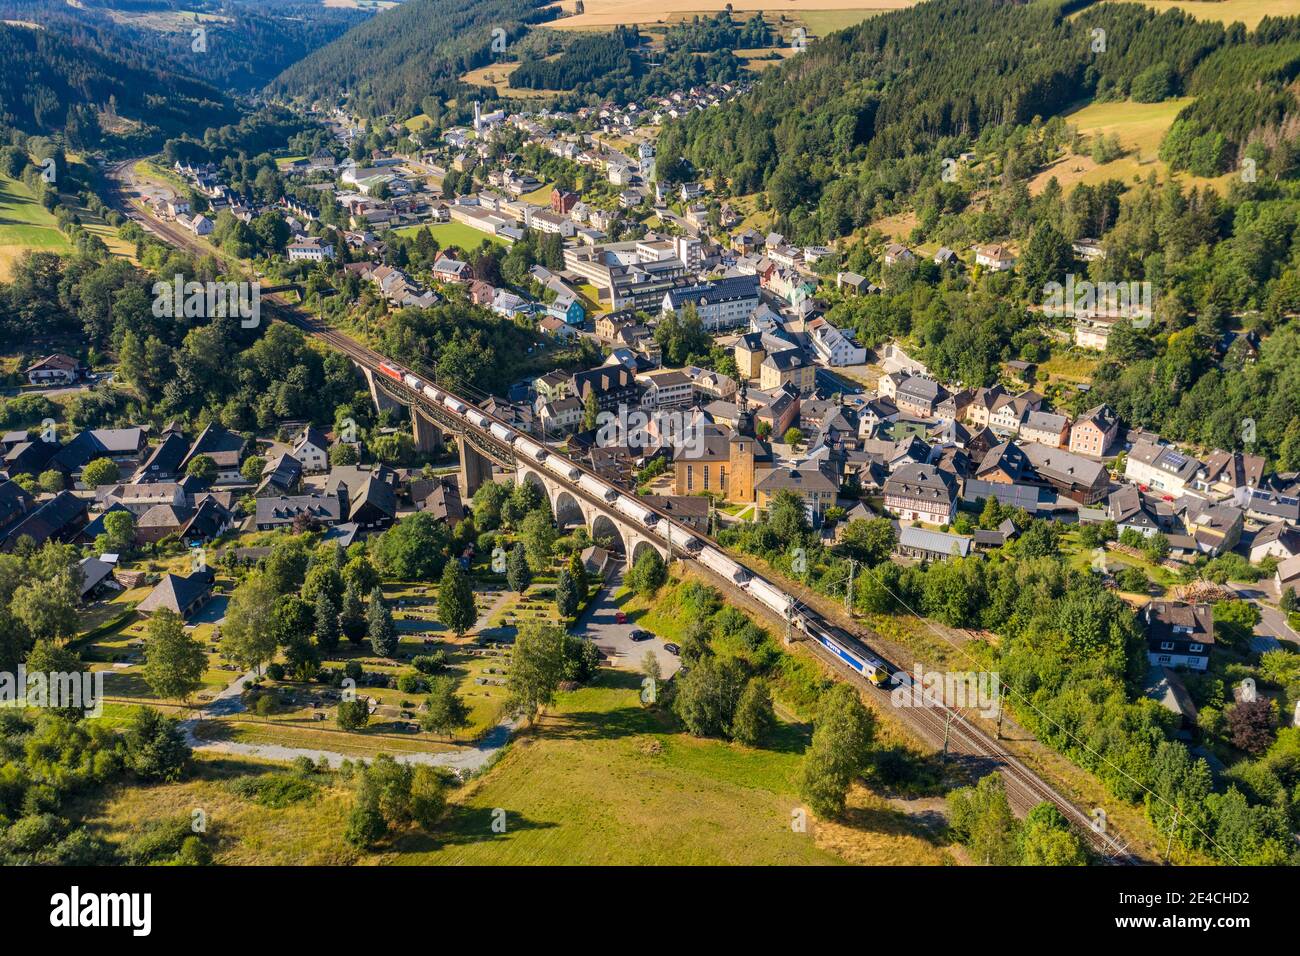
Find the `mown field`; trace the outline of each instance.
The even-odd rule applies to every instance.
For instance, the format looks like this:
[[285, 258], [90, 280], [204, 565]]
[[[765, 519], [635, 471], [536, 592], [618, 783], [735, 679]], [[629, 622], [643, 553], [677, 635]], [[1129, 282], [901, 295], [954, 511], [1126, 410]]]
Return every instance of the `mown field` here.
[[427, 227], [442, 249], [452, 246], [456, 246], [467, 252], [478, 248], [484, 239], [503, 247], [509, 244], [506, 240], [471, 227], [459, 222], [450, 222], [441, 224], [408, 226], [395, 230], [396, 234], [411, 235]]
[[[567, 17], [548, 25], [566, 29], [586, 29], [624, 24], [665, 23], [700, 14], [709, 14], [730, 8], [735, 14], [744, 15], [758, 11], [800, 20], [815, 34], [820, 35], [849, 26], [877, 13], [909, 7], [917, 0], [810, 0], [811, 10], [792, 0], [736, 0], [730, 3], [725, 0], [584, 0], [584, 13]], [[571, 14], [575, 8], [574, 0], [563, 0], [557, 5]]]
[[24, 253], [30, 250], [40, 251], [67, 252], [72, 248], [69, 241], [57, 227], [55, 217], [42, 206], [28, 187], [21, 181], [0, 174], [0, 280], [8, 280], [12, 275], [13, 266]]
[[1217, 21], [1224, 23], [1241, 22], [1249, 29], [1254, 29], [1264, 16], [1292, 16], [1300, 14], [1300, 0], [1143, 0], [1144, 5], [1161, 12], [1176, 8], [1197, 19]]

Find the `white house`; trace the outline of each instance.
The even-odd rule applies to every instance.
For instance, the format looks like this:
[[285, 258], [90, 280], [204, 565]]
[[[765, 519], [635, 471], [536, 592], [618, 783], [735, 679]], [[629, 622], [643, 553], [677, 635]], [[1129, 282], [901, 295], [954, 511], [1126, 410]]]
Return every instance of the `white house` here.
[[989, 245], [980, 245], [975, 247], [977, 265], [994, 272], [1008, 271], [1014, 267], [1016, 259], [1008, 247], [1001, 244], [993, 244]]
[[832, 325], [825, 319], [820, 317], [808, 323], [806, 330], [809, 334], [814, 352], [821, 363], [830, 367], [837, 367], [864, 364], [866, 360], [866, 349], [856, 344], [849, 335]]
[[334, 259], [334, 250], [332, 244], [324, 242], [314, 237], [307, 237], [290, 243], [287, 247], [287, 253], [290, 261], [299, 261], [303, 260], [317, 262]]

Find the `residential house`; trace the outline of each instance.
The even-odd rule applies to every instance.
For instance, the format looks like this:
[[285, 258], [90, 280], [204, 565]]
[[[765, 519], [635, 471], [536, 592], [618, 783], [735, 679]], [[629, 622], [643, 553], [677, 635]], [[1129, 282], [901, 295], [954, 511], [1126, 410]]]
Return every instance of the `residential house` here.
[[305, 261], [320, 262], [334, 259], [334, 249], [332, 244], [313, 237], [307, 237], [290, 242], [286, 248], [287, 254], [290, 261]]
[[655, 408], [685, 407], [694, 403], [695, 391], [693, 379], [679, 369], [666, 369], [642, 373], [636, 376], [636, 380], [644, 389], [641, 396], [641, 404], [646, 407]]
[[1016, 258], [1007, 246], [1000, 244], [988, 244], [975, 246], [976, 265], [993, 272], [1008, 271], [1014, 267]]
[[325, 433], [313, 426], [307, 424], [295, 439], [292, 448], [292, 457], [299, 462], [302, 472], [310, 474], [327, 472], [329, 468], [329, 441]]
[[1206, 671], [1214, 642], [1213, 613], [1210, 605], [1158, 600], [1148, 603], [1139, 614], [1146, 633], [1148, 659], [1151, 664], [1172, 667], [1185, 667], [1192, 670]]
[[574, 396], [585, 406], [588, 396], [594, 395], [599, 410], [615, 410], [619, 404], [633, 405], [637, 403], [638, 389], [634, 376], [629, 370], [621, 366], [602, 365], [596, 368], [574, 373], [571, 378], [571, 389]]
[[916, 258], [910, 249], [899, 243], [894, 242], [886, 245], [883, 255], [883, 264], [887, 267], [902, 264], [913, 264]]
[[1067, 416], [1043, 411], [1034, 411], [1028, 413], [1020, 428], [1018, 436], [1021, 440], [1041, 444], [1051, 448], [1063, 448], [1067, 443], [1070, 430], [1070, 423]]
[[193, 572], [186, 577], [168, 572], [144, 599], [135, 607], [138, 613], [151, 614], [159, 610], [169, 610], [187, 620], [210, 600], [215, 579], [212, 572], [206, 569]]
[[827, 509], [834, 505], [839, 488], [837, 477], [826, 469], [806, 463], [801, 465], [781, 466], [768, 471], [757, 482], [756, 491], [758, 507], [762, 509], [769, 507], [773, 497], [780, 491], [788, 491], [796, 494], [803, 500], [805, 511], [811, 523], [815, 526], [820, 524]]
[[1300, 593], [1300, 556], [1296, 556], [1284, 560], [1280, 562], [1275, 573], [1275, 582], [1279, 595], [1284, 594], [1288, 589], [1295, 593]]
[[902, 466], [890, 475], [884, 484], [884, 507], [903, 521], [920, 521], [940, 525], [950, 523], [955, 513], [955, 482], [951, 475], [931, 465], [914, 463]]
[[1177, 503], [1183, 513], [1184, 524], [1187, 532], [1195, 541], [1198, 550], [1213, 557], [1233, 550], [1241, 539], [1244, 517], [1240, 508], [1225, 502], [1207, 502], [1199, 498], [1185, 497]]
[[1171, 446], [1140, 439], [1128, 453], [1124, 475], [1130, 482], [1149, 487], [1176, 497], [1184, 494], [1204, 466], [1201, 462]]
[[937, 406], [946, 396], [946, 390], [934, 380], [918, 376], [906, 376], [894, 385], [891, 397], [900, 410], [925, 419], [933, 416]]
[[453, 478], [414, 479], [410, 484], [410, 497], [417, 510], [426, 511], [451, 526], [458, 524], [468, 513], [461, 496], [458, 481]]
[[209, 458], [215, 463], [217, 470], [216, 482], [237, 482], [241, 480], [240, 467], [246, 445], [245, 439], [216, 424], [210, 424], [199, 435], [180, 464], [179, 469], [182, 473], [186, 472], [192, 462], [201, 455]]
[[1281, 520], [1293, 526], [1300, 525], [1300, 497], [1272, 490], [1262, 490], [1257, 489], [1249, 492], [1241, 498], [1247, 517], [1257, 522], [1269, 523]]
[[260, 482], [254, 493], [255, 497], [278, 497], [296, 494], [300, 490], [304, 470], [302, 465], [293, 454], [283, 453], [266, 462], [261, 472]]
[[1235, 451], [1229, 452], [1216, 450], [1209, 457], [1193, 478], [1193, 486], [1196, 490], [1216, 499], [1238, 498], [1248, 491], [1262, 486], [1266, 469], [1266, 461], [1262, 457]]
[[710, 332], [746, 324], [750, 314], [759, 304], [759, 282], [755, 276], [738, 276], [672, 290], [665, 293], [661, 306], [662, 312], [678, 312], [688, 304], [693, 305], [706, 330]]
[[866, 360], [866, 348], [857, 345], [850, 335], [833, 326], [825, 318], [819, 317], [809, 322], [806, 327], [814, 353], [822, 364], [831, 367], [839, 367], [864, 364]]
[[7, 529], [0, 550], [11, 552], [22, 539], [28, 538], [38, 547], [49, 541], [68, 542], [73, 541], [87, 521], [87, 502], [70, 491], [63, 491], [51, 499], [42, 503], [15, 522]]
[[1249, 555], [1251, 563], [1257, 563], [1270, 556], [1283, 561], [1300, 555], [1300, 530], [1282, 521], [1276, 521], [1267, 525], [1256, 534], [1251, 542]]
[[314, 493], [310, 494], [257, 499], [254, 520], [256, 528], [262, 531], [296, 527], [315, 528], [329, 527], [339, 523], [343, 519], [345, 494], [336, 493], [330, 494]]
[[445, 256], [439, 256], [432, 268], [432, 272], [435, 279], [448, 283], [467, 283], [473, 276], [468, 264]]
[[1119, 417], [1110, 406], [1102, 404], [1083, 412], [1070, 428], [1068, 450], [1076, 454], [1098, 457], [1104, 456], [1117, 437], [1119, 428]]
[[62, 353], [54, 353], [43, 358], [27, 367], [24, 372], [30, 384], [35, 386], [52, 385], [66, 385], [73, 384], [83, 377], [88, 370], [79, 360]]
[[1081, 504], [1090, 505], [1105, 497], [1109, 489], [1109, 473], [1103, 465], [1064, 450], [1031, 443], [1022, 447], [1034, 470], [1041, 478], [1054, 487], [1057, 492]]
[[765, 390], [772, 389], [787, 385], [791, 387], [801, 396], [807, 396], [814, 393], [816, 384], [816, 366], [802, 349], [793, 348], [767, 354], [760, 366], [760, 387]]
[[133, 483], [170, 482], [181, 476], [181, 464], [185, 459], [191, 443], [176, 425], [172, 424], [166, 428], [158, 445], [154, 446], [132, 478]]
[[1107, 519], [1115, 523], [1117, 532], [1128, 530], [1134, 531], [1146, 537], [1150, 537], [1167, 530], [1167, 523], [1162, 517], [1154, 502], [1144, 495], [1133, 485], [1123, 485], [1109, 494], [1105, 513]]
[[362, 530], [381, 530], [391, 525], [395, 519], [397, 511], [396, 494], [393, 485], [378, 474], [371, 473], [359, 489], [349, 488], [347, 496], [348, 521], [355, 524]]

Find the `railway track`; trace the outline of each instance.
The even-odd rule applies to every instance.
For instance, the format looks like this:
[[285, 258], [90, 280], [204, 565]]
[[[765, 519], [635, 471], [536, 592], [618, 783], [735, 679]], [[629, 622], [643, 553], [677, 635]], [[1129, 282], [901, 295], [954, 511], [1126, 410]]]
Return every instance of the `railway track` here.
[[[1094, 852], [1107, 863], [1128, 865], [1144, 862], [1129, 850], [1125, 842], [1094, 823], [1094, 818], [1073, 803], [982, 730], [970, 723], [961, 712], [944, 704], [893, 707], [889, 689], [879, 687], [859, 674], [811, 639], [806, 646], [850, 680], [866, 690], [875, 702], [888, 709], [921, 740], [969, 764], [978, 773], [996, 770], [1003, 775], [1009, 804], [1020, 815], [1042, 802], [1053, 804], [1073, 826]], [[264, 296], [263, 307], [270, 315], [304, 331], [374, 372], [387, 357], [336, 331], [277, 295]], [[160, 238], [197, 256], [207, 256], [213, 253], [182, 229], [150, 215], [126, 195], [121, 180], [131, 162], [117, 164], [109, 174], [114, 188], [113, 204], [123, 211], [133, 210], [149, 216], [149, 226]], [[870, 635], [853, 633], [803, 604], [799, 613], [843, 642], [878, 657], [868, 642]], [[730, 593], [740, 592], [747, 601], [754, 597], [739, 586], [696, 562], [701, 569]], [[552, 479], [568, 486], [569, 491], [603, 508], [608, 503], [597, 501], [578, 484], [553, 475]], [[664, 514], [660, 520], [674, 520]]]

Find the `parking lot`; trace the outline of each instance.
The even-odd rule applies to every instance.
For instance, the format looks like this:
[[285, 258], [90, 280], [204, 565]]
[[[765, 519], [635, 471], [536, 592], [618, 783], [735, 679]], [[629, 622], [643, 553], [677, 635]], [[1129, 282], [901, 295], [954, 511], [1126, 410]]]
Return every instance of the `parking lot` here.
[[614, 597], [621, 585], [621, 573], [616, 573], [592, 603], [574, 630], [589, 636], [606, 657], [609, 666], [630, 671], [640, 671], [642, 662], [647, 652], [653, 652], [658, 660], [662, 678], [668, 678], [680, 668], [680, 659], [665, 649], [665, 641], [656, 636], [638, 641], [632, 640], [632, 633], [639, 628], [632, 622], [618, 623], [617, 616], [619, 609]]

